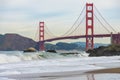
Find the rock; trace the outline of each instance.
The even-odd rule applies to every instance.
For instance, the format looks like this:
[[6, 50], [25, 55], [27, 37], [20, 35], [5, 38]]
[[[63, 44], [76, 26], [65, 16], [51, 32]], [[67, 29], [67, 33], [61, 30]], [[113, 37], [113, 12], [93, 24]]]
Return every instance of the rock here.
[[88, 53], [90, 53], [89, 56], [115, 56], [120, 55], [120, 45], [110, 45], [106, 47], [102, 46], [98, 48], [94, 48], [96, 49], [85, 51]]
[[23, 51], [26, 52], [36, 52], [36, 49], [32, 47], [29, 48]]
[[48, 50], [45, 52], [57, 53], [55, 50]]
[[76, 55], [76, 56], [80, 53], [74, 52], [70, 52], [68, 53], [62, 53], [60, 54], [66, 56], [69, 55]]

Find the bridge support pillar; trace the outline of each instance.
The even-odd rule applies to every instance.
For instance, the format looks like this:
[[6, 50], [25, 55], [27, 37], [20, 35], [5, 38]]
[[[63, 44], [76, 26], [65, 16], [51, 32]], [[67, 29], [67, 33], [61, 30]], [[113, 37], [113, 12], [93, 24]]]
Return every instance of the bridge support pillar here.
[[93, 36], [94, 32], [94, 22], [93, 13], [94, 15], [93, 10], [93, 3], [86, 3], [86, 50], [91, 49], [95, 48], [94, 47], [94, 40]]
[[39, 51], [44, 51], [45, 50], [44, 43], [44, 22], [40, 22], [39, 25]]
[[111, 44], [115, 44], [120, 45], [120, 33], [116, 34], [111, 34]]

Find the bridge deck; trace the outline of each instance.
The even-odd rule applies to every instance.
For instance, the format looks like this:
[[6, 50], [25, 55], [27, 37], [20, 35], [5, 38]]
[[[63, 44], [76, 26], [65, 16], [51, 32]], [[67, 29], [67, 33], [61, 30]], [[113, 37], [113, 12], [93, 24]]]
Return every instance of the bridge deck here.
[[[44, 42], [49, 42], [57, 40], [70, 39], [75, 39], [82, 38], [91, 37], [98, 38], [107, 37], [111, 37], [111, 34], [97, 34], [92, 35], [94, 36], [90, 35], [86, 36], [86, 35], [72, 36], [61, 37], [49, 39], [44, 40]], [[117, 34], [112, 34], [113, 35], [119, 35]]]

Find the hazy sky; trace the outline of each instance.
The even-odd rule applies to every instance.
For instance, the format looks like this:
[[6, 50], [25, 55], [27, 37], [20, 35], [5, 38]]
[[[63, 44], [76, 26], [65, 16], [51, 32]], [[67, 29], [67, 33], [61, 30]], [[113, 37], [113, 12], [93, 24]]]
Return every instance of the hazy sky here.
[[93, 2], [107, 21], [113, 26], [114, 26], [117, 31], [119, 31], [118, 26], [120, 27], [120, 0], [0, 0], [0, 34], [11, 33], [16, 33], [35, 39], [36, 36], [35, 35], [37, 31], [39, 23], [39, 21], [45, 21], [46, 24], [52, 33], [57, 34], [57, 35], [65, 33], [66, 29], [69, 29], [79, 15], [82, 9], [86, 2]]

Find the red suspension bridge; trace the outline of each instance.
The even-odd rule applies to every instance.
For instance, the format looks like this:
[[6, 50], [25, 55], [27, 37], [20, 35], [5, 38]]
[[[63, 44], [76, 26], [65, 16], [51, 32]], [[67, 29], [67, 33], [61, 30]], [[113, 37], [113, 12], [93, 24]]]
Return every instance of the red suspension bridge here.
[[[85, 38], [86, 40], [86, 50], [91, 49], [95, 48], [94, 47], [94, 38], [98, 38], [109, 37], [111, 38], [111, 43], [114, 44], [120, 44], [120, 33], [115, 30], [104, 18], [101, 14], [96, 7], [94, 7], [93, 3], [86, 3], [86, 5], [85, 6], [81, 12], [80, 16], [77, 19], [70, 29], [63, 35], [61, 36], [63, 37], [54, 37], [46, 39], [45, 40], [46, 35], [45, 35], [46, 33], [48, 37], [49, 34], [50, 36], [53, 35], [49, 30], [45, 24], [44, 22], [40, 22], [39, 25], [39, 42], [40, 40], [39, 49], [42, 51], [46, 50], [45, 49], [44, 43], [47, 42], [55, 41], [56, 40], [71, 39]], [[95, 23], [95, 18], [108, 33], [106, 33], [100, 34], [102, 33], [96, 34], [95, 31], [95, 26], [94, 21]], [[79, 29], [80, 26], [84, 19], [85, 19], [85, 23], [86, 29], [84, 32], [86, 33], [82, 35], [80, 33], [81, 31]], [[98, 14], [102, 19], [102, 21], [98, 18], [94, 12], [94, 10], [96, 10]], [[81, 21], [79, 20], [84, 11], [85, 9], [85, 15], [81, 20]], [[78, 30], [79, 30], [79, 34], [76, 35], [72, 33], [74, 33]], [[102, 22], [103, 20], [105, 24], [106, 23], [109, 27], [106, 27]], [[76, 28], [75, 25], [77, 24], [78, 21], [78, 24]], [[111, 29], [112, 31], [109, 30]], [[71, 35], [72, 34], [74, 35]]]

